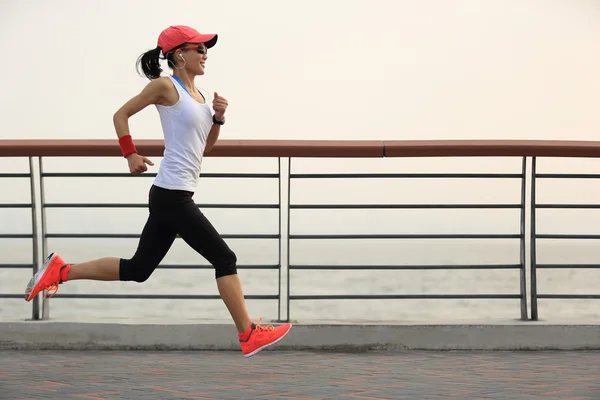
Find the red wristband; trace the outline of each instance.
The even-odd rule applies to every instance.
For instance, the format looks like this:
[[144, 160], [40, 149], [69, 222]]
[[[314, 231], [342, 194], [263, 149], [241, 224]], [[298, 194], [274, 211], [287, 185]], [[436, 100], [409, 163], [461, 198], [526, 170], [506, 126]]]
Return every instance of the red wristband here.
[[137, 153], [137, 151], [134, 144], [133, 143], [131, 135], [126, 135], [119, 138], [119, 144], [124, 158], [133, 153]]

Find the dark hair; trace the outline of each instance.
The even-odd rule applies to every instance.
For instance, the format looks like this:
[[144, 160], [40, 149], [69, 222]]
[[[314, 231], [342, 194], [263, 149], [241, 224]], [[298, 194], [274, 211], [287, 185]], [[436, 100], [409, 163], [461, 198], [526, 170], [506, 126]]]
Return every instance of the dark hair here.
[[162, 72], [160, 61], [161, 47], [155, 47], [157, 48], [148, 51], [140, 55], [137, 60], [136, 64], [138, 73], [145, 75], [149, 79], [151, 80], [159, 78]]
[[140, 55], [137, 60], [136, 65], [139, 73], [141, 68], [140, 76], [142, 74], [151, 80], [159, 78], [163, 70], [162, 69], [160, 63], [160, 59], [166, 59], [169, 68], [173, 69], [175, 65], [175, 61], [173, 57], [175, 50], [176, 50], [187, 45], [187, 42], [175, 47], [169, 51], [165, 57], [161, 57], [161, 52], [162, 50], [159, 46]]

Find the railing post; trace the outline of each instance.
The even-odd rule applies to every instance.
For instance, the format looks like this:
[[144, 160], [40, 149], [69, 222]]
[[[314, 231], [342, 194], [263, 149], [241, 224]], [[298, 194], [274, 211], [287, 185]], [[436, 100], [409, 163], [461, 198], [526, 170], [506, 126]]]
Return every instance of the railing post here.
[[536, 253], [536, 158], [535, 155], [532, 159], [531, 186], [531, 225], [530, 232], [531, 230], [530, 238], [531, 244], [530, 243], [531, 279], [531, 319], [537, 322], [538, 318], [537, 289], [537, 284]]
[[286, 264], [287, 274], [287, 294], [286, 298], [287, 312], [286, 316], [288, 322], [291, 321], [290, 304], [291, 303], [290, 298], [291, 287], [290, 276], [291, 244], [290, 236], [291, 230], [291, 192], [292, 158], [288, 157], [287, 184], [287, 233], [286, 237], [287, 247], [287, 260]]
[[[278, 182], [279, 186], [278, 190], [279, 212], [279, 267], [278, 290], [278, 315], [277, 322], [289, 322], [289, 229], [284, 230], [282, 225], [284, 222], [283, 216], [284, 208], [287, 204], [287, 210], [288, 214], [287, 223], [289, 227], [289, 170], [285, 172], [284, 157], [278, 157]], [[282, 296], [284, 292], [283, 287], [283, 278], [284, 272], [286, 275], [286, 280], [288, 287], [285, 301], [286, 315], [285, 319], [282, 316]], [[288, 192], [287, 190], [288, 199], [284, 200], [284, 193], [283, 186], [286, 182], [283, 176], [285, 173], [287, 176]], [[284, 263], [283, 250], [283, 246], [284, 240], [286, 243], [286, 260]]]
[[526, 260], [525, 239], [526, 225], [525, 221], [526, 203], [526, 181], [527, 157], [523, 157], [522, 160], [521, 196], [520, 231], [520, 292], [521, 320], [527, 320], [528, 318], [527, 302], [526, 279]]
[[[46, 217], [44, 182], [43, 162], [42, 157], [39, 157], [40, 187], [40, 197], [41, 219], [42, 241], [42, 259], [44, 260], [48, 257], [47, 242]], [[45, 297], [46, 291], [43, 291], [44, 296], [42, 300], [42, 319], [45, 320], [49, 319], [50, 315], [50, 309], [49, 298]]]
[[[39, 247], [37, 235], [38, 235], [37, 212], [35, 190], [35, 179], [33, 157], [29, 156], [30, 185], [31, 207], [32, 229], [32, 266], [33, 264], [32, 277], [39, 271]], [[40, 318], [39, 296], [36, 296], [32, 301], [32, 320], [39, 320]]]
[[279, 274], [278, 279], [278, 299], [277, 303], [278, 307], [277, 320], [281, 322], [281, 311], [282, 279], [282, 270], [283, 266], [282, 251], [282, 242], [283, 238], [282, 231], [282, 209], [283, 205], [282, 196], [282, 170], [281, 165], [282, 161], [281, 157], [277, 157], [278, 169], [278, 233], [279, 235], [278, 246], [279, 244], [278, 253]]

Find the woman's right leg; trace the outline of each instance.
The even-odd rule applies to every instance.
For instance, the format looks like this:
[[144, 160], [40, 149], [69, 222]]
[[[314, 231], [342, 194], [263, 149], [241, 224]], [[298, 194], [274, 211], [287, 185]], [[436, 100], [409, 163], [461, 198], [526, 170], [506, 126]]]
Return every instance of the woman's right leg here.
[[[151, 192], [150, 201], [150, 214], [144, 227], [134, 256], [130, 259], [125, 259], [113, 257], [106, 257], [78, 264], [66, 264], [59, 255], [54, 253], [50, 255], [41, 269], [28, 283], [25, 293], [25, 300], [30, 301], [42, 290], [52, 291], [52, 296], [58, 289], [58, 285], [70, 280], [78, 280], [82, 279], [104, 281], [113, 281], [117, 280], [143, 282], [147, 280], [162, 260], [172, 245], [176, 237], [176, 232], [170, 224], [153, 211], [157, 208]], [[158, 202], [159, 213], [163, 202], [160, 198]]]
[[106, 257], [78, 264], [72, 264], [68, 273], [67, 278], [69, 281], [87, 279], [87, 280], [110, 281], [120, 280], [120, 258], [114, 257]]
[[134, 256], [130, 259], [125, 259], [114, 257], [106, 257], [82, 263], [71, 265], [68, 273], [67, 280], [82, 280], [115, 281], [119, 280], [143, 282], [149, 278], [171, 247], [176, 237], [176, 232], [167, 223], [163, 223], [151, 213], [141, 233], [140, 240]]

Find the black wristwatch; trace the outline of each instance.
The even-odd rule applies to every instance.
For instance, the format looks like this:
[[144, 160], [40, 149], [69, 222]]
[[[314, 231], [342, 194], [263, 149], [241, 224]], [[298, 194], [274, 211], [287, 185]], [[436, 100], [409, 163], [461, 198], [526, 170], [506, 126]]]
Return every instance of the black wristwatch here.
[[225, 119], [224, 117], [222, 121], [220, 121], [216, 120], [215, 115], [213, 115], [212, 120], [214, 124], [223, 125], [225, 124]]

